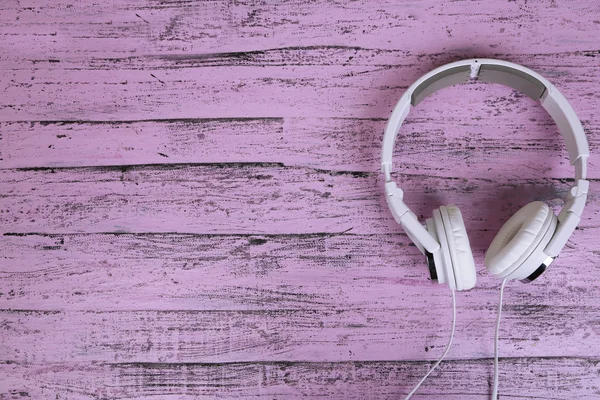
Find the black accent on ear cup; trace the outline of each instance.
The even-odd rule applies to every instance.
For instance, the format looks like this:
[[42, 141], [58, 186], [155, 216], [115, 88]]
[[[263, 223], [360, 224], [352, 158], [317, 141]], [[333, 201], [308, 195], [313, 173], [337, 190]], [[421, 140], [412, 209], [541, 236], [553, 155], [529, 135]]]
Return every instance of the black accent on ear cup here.
[[521, 280], [522, 283], [530, 283], [536, 279], [542, 274], [546, 271], [550, 264], [553, 260], [553, 258], [549, 258], [543, 263], [530, 275], [524, 279]]
[[547, 267], [545, 264], [541, 264], [535, 272], [530, 275], [526, 278], [520, 281], [523, 283], [530, 283], [539, 277], [542, 273], [546, 271]]
[[434, 259], [433, 254], [426, 251], [425, 254], [427, 258], [427, 262], [430, 275], [431, 279], [434, 280], [438, 280], [437, 272], [436, 271]]

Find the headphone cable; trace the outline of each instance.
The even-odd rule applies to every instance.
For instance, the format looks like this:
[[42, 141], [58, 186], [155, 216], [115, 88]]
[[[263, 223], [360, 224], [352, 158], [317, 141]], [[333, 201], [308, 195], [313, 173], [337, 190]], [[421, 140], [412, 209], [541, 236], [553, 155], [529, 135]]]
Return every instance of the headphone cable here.
[[426, 374], [414, 388], [407, 396], [404, 400], [409, 400], [412, 396], [418, 389], [421, 385], [434, 370], [442, 361], [447, 354], [451, 346], [454, 337], [456, 321], [456, 303], [455, 292], [456, 291], [452, 290], [452, 300], [453, 308], [452, 325], [452, 329], [450, 338], [448, 343], [441, 357], [431, 368]]
[[492, 400], [497, 400], [498, 390], [498, 383], [499, 368], [498, 364], [499, 344], [499, 329], [502, 309], [504, 288], [507, 281], [505, 278], [502, 282], [500, 290], [500, 297], [497, 316], [495, 332], [494, 349], [494, 383], [492, 395]]

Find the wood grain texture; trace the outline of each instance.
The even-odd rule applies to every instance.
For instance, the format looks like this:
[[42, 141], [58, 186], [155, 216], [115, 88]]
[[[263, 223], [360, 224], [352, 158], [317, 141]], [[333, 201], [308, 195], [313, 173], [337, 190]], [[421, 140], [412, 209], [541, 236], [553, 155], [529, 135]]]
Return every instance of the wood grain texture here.
[[[404, 89], [426, 71], [414, 71], [403, 73], [408, 67], [348, 66], [341, 71], [339, 66], [310, 66], [254, 67], [224, 66], [184, 68], [142, 73], [138, 70], [69, 70], [68, 75], [62, 70], [44, 70], [22, 69], [5, 71], [0, 82], [0, 88], [5, 96], [0, 104], [0, 120], [127, 120], [183, 118], [285, 117], [339, 117], [386, 118]], [[538, 70], [564, 91], [584, 121], [592, 119], [595, 111], [593, 99], [597, 99], [597, 93], [588, 91], [598, 79], [598, 66], [566, 67], [557, 66], [550, 71]]]
[[196, 3], [176, 1], [113, 1], [73, 3], [59, 0], [50, 4], [38, 1], [10, 0], [2, 3], [1, 31], [6, 37], [2, 46], [19, 61], [24, 56], [34, 60], [58, 59], [57, 55], [74, 58], [126, 57], [150, 53], [210, 54], [217, 52], [238, 52], [246, 50], [262, 50], [294, 45], [356, 46], [384, 50], [406, 50], [424, 55], [469, 48], [483, 51], [533, 54], [597, 49], [597, 5], [593, 2], [574, 2], [566, 4], [556, 2], [536, 1], [505, 3], [460, 2], [442, 3], [432, 0], [420, 2], [369, 1], [309, 2], [298, 0], [284, 3], [252, 1], [232, 2], [225, 0]]
[[[450, 317], [448, 290], [429, 281], [422, 256], [393, 221], [383, 197], [378, 161], [384, 123], [403, 90], [423, 73], [447, 62], [470, 57], [493, 57], [521, 63], [543, 74], [565, 94], [583, 122], [593, 155], [600, 143], [597, 111], [600, 105], [600, 17], [596, 1], [453, 1], [211, 1], [141, 0], [69, 1], [6, 0], [0, 6], [0, 398], [120, 399], [267, 398], [399, 399], [406, 395], [440, 353], [447, 340]], [[502, 223], [527, 202], [543, 199], [556, 209], [574, 177], [559, 132], [541, 107], [519, 93], [496, 85], [472, 83], [439, 91], [412, 112], [399, 137], [395, 154], [396, 180], [402, 183], [407, 202], [423, 218], [442, 204], [457, 204], [462, 210], [478, 267], [478, 287], [458, 297], [457, 337], [448, 359], [414, 397], [418, 399], [487, 399], [491, 390], [493, 335], [498, 283], [483, 268], [483, 254]], [[578, 231], [546, 275], [532, 285], [509, 284], [501, 329], [500, 399], [600, 399], [600, 300], [595, 282], [600, 278], [600, 205], [597, 194], [598, 160], [590, 158], [591, 194]]]
[[[101, 166], [238, 163], [242, 162], [273, 163], [335, 171], [375, 172], [379, 163], [385, 119], [327, 118], [238, 118], [232, 119], [157, 120], [118, 122], [93, 121], [63, 122], [0, 122], [3, 147], [0, 151], [0, 169], [43, 167]], [[548, 176], [571, 178], [573, 174], [564, 145], [555, 125], [545, 113], [528, 100], [510, 95], [501, 100], [489, 94], [482, 110], [478, 108], [475, 116], [469, 121], [449, 115], [445, 117], [429, 115], [435, 110], [417, 110], [409, 116], [407, 123], [398, 139], [395, 155], [395, 169], [405, 174], [422, 174], [430, 176], [470, 177], [474, 168], [487, 167], [480, 172], [489, 176], [511, 178], [537, 175], [541, 172]], [[600, 134], [595, 126], [586, 123], [588, 138], [593, 149], [599, 146]], [[597, 159], [591, 158], [589, 165], [589, 178], [598, 179]], [[436, 159], [424, 157], [431, 152], [435, 153]], [[502, 138], [493, 134], [498, 131], [504, 132]]]
[[[88, 311], [46, 311], [12, 310], [0, 312], [5, 323], [1, 347], [6, 358], [18, 363], [143, 361], [148, 362], [246, 362], [279, 360], [296, 361], [317, 359], [321, 361], [372, 360], [433, 360], [438, 358], [448, 339], [451, 312], [448, 293], [421, 294], [426, 287], [411, 291], [398, 284], [395, 297], [383, 304], [377, 297], [369, 304], [360, 304], [361, 308], [347, 309], [354, 304], [342, 304], [347, 294], [340, 290], [340, 301], [329, 309], [318, 303], [320, 298], [299, 291], [288, 293], [255, 287], [223, 289], [220, 294], [232, 296], [248, 293], [263, 291], [262, 301], [275, 300], [283, 296], [282, 307], [289, 303], [290, 309], [262, 310], [240, 310]], [[510, 292], [505, 311], [501, 340], [503, 357], [576, 357], [599, 358], [597, 349], [600, 311], [597, 307], [578, 305], [576, 310], [549, 297], [561, 298], [578, 287], [570, 285], [567, 289], [542, 290], [542, 294]], [[449, 356], [455, 360], [492, 357], [495, 301], [480, 304], [480, 298], [493, 298], [494, 290], [478, 290], [460, 301], [459, 335]], [[177, 303], [183, 308], [204, 309], [203, 295], [191, 297], [181, 293], [178, 302], [166, 296], [166, 305]], [[132, 307], [153, 307], [152, 301], [145, 304], [133, 297], [133, 305], [126, 304], [126, 298], [115, 289], [115, 299], [105, 300], [107, 307], [119, 305], [124, 309]], [[428, 304], [427, 320], [422, 319], [420, 307], [407, 305], [410, 301]], [[64, 297], [85, 296], [86, 288], [80, 292], [64, 293]], [[284, 298], [296, 297], [295, 302]]]
[[[421, 362], [361, 362], [327, 363], [303, 362], [224, 363], [216, 364], [192, 363], [55, 363], [37, 366], [7, 365], [3, 368], [12, 383], [4, 398], [10, 399], [39, 398], [83, 399], [112, 398], [152, 399], [158, 396], [163, 399], [230, 398], [253, 399], [257, 397], [301, 399], [309, 398], [326, 399], [397, 399], [402, 397], [432, 364]], [[575, 392], [583, 398], [597, 398], [600, 394], [600, 388], [597, 383], [597, 361], [575, 358], [502, 359], [500, 376], [503, 382], [513, 382], [509, 387], [499, 389], [501, 398], [526, 399], [570, 400]], [[439, 398], [457, 400], [470, 400], [487, 398], [491, 385], [491, 372], [489, 359], [443, 363], [432, 379], [428, 380], [413, 398], [418, 399]], [[0, 391], [8, 386], [0, 382]], [[532, 394], [531, 387], [540, 387]]]
[[[421, 253], [402, 235], [355, 235], [349, 234], [265, 235], [119, 234], [39, 234], [4, 236], [2, 280], [5, 284], [0, 297], [0, 307], [7, 309], [60, 310], [88, 311], [95, 310], [255, 310], [299, 309], [323, 310], [385, 307], [410, 310], [414, 306], [406, 304], [407, 298], [427, 296], [440, 303], [447, 303], [448, 293], [431, 287]], [[510, 285], [510, 293], [524, 302], [569, 306], [593, 306], [595, 292], [586, 288], [589, 276], [593, 276], [600, 255], [597, 250], [585, 255], [587, 263], [577, 264], [582, 248], [593, 247], [592, 238], [567, 247], [551, 269], [558, 279], [529, 285]], [[494, 292], [498, 283], [480, 268], [478, 290]], [[477, 259], [482, 258], [484, 249], [481, 245], [473, 248]], [[596, 236], [597, 228], [580, 228], [590, 237]], [[493, 295], [479, 306], [494, 304]], [[152, 298], [160, 298], [161, 302], [153, 305]], [[395, 262], [401, 256], [405, 257], [403, 263]], [[485, 300], [475, 296], [473, 301]]]
[[[379, 173], [325, 171], [272, 164], [242, 164], [233, 165], [101, 167], [93, 168], [49, 168], [0, 171], [0, 181], [5, 190], [0, 215], [2, 233], [87, 233], [110, 232], [116, 233], [169, 232], [211, 234], [233, 233], [268, 234], [312, 233], [316, 232], [339, 233], [352, 229], [353, 233], [382, 233], [401, 230], [388, 213]], [[465, 215], [467, 228], [472, 232], [486, 230], [493, 234], [485, 237], [490, 242], [496, 229], [522, 206], [531, 201], [540, 200], [558, 203], [569, 186], [569, 179], [538, 178], [499, 181], [490, 170], [482, 176], [471, 178], [440, 178], [423, 175], [404, 175], [401, 180], [406, 199], [416, 213], [430, 217], [431, 210], [443, 204], [458, 204]], [[580, 225], [583, 229], [595, 227], [600, 205], [593, 189]], [[474, 244], [481, 245], [480, 239], [474, 238]]]
[[[169, 232], [211, 234], [231, 233], [268, 234], [312, 233], [316, 232], [339, 233], [352, 229], [352, 233], [380, 233], [401, 231], [388, 213], [379, 173], [325, 171], [272, 164], [242, 164], [233, 165], [185, 165], [79, 168], [41, 168], [0, 171], [0, 181], [5, 191], [2, 199], [1, 228], [3, 233], [87, 233], [110, 232], [116, 233]], [[569, 179], [544, 178], [538, 174], [537, 178], [501, 181], [490, 170], [486, 175], [472, 178], [439, 178], [422, 175], [403, 175], [399, 177], [408, 202], [416, 213], [429, 217], [432, 209], [443, 204], [456, 204], [462, 207], [468, 231], [490, 231], [485, 246], [490, 242], [496, 229], [522, 206], [531, 201], [542, 200], [557, 204], [568, 188]], [[600, 204], [593, 188], [580, 225], [583, 229], [596, 227]], [[482, 245], [476, 233], [475, 245]]]

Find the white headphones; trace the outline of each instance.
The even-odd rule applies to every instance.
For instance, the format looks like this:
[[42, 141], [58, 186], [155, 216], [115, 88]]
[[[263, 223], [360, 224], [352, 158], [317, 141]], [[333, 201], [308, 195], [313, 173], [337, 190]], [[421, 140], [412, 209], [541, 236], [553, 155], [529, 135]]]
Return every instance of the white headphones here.
[[535, 100], [539, 100], [556, 124], [565, 141], [571, 164], [575, 166], [575, 182], [564, 200], [564, 206], [557, 218], [548, 205], [540, 201], [532, 202], [521, 209], [506, 222], [495, 237], [485, 255], [485, 264], [490, 273], [502, 279], [530, 282], [541, 275], [563, 248], [579, 223], [586, 202], [589, 184], [586, 179], [587, 161], [589, 154], [588, 144], [582, 125], [568, 101], [550, 82], [532, 70], [513, 63], [491, 59], [471, 59], [450, 63], [427, 73], [410, 86], [398, 102], [388, 122], [384, 137], [382, 153], [382, 170], [385, 175], [385, 191], [388, 204], [394, 218], [403, 228], [409, 237], [427, 258], [431, 278], [456, 290], [468, 290], [476, 285], [476, 273], [471, 248], [460, 210], [455, 206], [443, 206], [433, 211], [433, 217], [426, 220], [426, 228], [419, 222], [416, 216], [403, 201], [403, 192], [391, 179], [393, 146], [398, 132], [411, 107], [417, 105], [426, 97], [442, 88], [476, 79], [485, 82], [500, 83], [520, 91]]

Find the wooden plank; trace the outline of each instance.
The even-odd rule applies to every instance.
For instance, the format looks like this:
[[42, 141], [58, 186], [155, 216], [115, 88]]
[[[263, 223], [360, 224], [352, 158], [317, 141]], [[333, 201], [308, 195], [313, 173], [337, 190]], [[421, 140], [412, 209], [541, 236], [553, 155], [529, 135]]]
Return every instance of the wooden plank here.
[[[125, 1], [81, 2], [74, 5], [67, 1], [48, 2], [7, 0], [3, 2], [0, 14], [0, 33], [3, 37], [1, 52], [17, 62], [24, 57], [38, 61], [74, 58], [110, 58], [161, 53], [207, 53], [270, 49], [291, 44], [349, 46], [384, 49], [397, 49], [417, 53], [443, 53], [454, 48], [473, 53], [545, 53], [597, 49], [597, 6], [592, 2], [555, 3], [537, 2], [508, 5], [501, 3], [487, 4], [483, 7], [466, 2], [440, 3], [434, 0], [410, 2], [381, 1], [375, 6], [369, 1], [345, 1], [333, 3], [323, 1], [263, 2], [258, 1], [230, 2], [225, 0], [195, 3], [176, 1]], [[484, 27], [477, 32], [478, 44], [473, 44], [473, 26]]]
[[[173, 364], [160, 363], [156, 364], [131, 363], [127, 364], [93, 364], [73, 363], [34, 365], [0, 364], [0, 369], [9, 379], [0, 383], [0, 395], [9, 398], [46, 398], [77, 399], [113, 398], [152, 399], [158, 396], [162, 399], [216, 399], [229, 398], [252, 399], [259, 397], [297, 399], [311, 398], [324, 399], [402, 399], [431, 365], [429, 363], [375, 362], [315, 363], [311, 362], [297, 363], [282, 362], [251, 364], [244, 363], [222, 364], [177, 363]], [[597, 398], [600, 394], [600, 381], [596, 359], [564, 358], [501, 359], [499, 399], [526, 399], [571, 400], [574, 392], [582, 398]], [[418, 399], [441, 398], [455, 400], [477, 400], [490, 399], [492, 374], [491, 360], [475, 360], [467, 362], [444, 362], [413, 398]]]
[[[293, 302], [283, 300], [277, 305], [279, 297], [301, 297], [301, 293], [265, 292], [260, 300], [264, 302], [272, 301], [271, 310], [227, 310], [101, 311], [105, 307], [128, 307], [157, 308], [174, 305], [173, 297], [147, 299], [144, 303], [132, 296], [130, 305], [126, 294], [115, 294], [116, 299], [102, 299], [102, 295], [89, 294], [99, 302], [90, 311], [50, 311], [0, 310], [3, 327], [1, 348], [4, 359], [25, 363], [114, 361], [173, 362], [221, 362], [275, 360], [433, 360], [438, 358], [449, 337], [451, 321], [450, 293], [442, 288], [433, 289], [421, 287], [411, 290], [405, 285], [397, 285], [396, 297], [390, 303], [397, 308], [378, 303], [379, 298], [363, 299], [362, 304], [372, 303], [368, 308], [342, 309], [354, 305], [344, 303], [345, 293], [341, 293], [339, 303], [329, 310], [317, 302], [328, 293], [312, 299], [294, 301], [291, 309], [276, 309]], [[559, 299], [569, 298], [568, 291], [580, 288], [570, 284], [566, 290], [555, 289], [558, 283], [552, 283], [553, 290], [538, 287], [527, 290], [510, 285], [501, 328], [502, 355], [516, 357], [539, 356], [565, 356], [600, 357], [598, 352], [600, 309], [591, 301], [574, 306], [559, 300], [547, 300], [555, 293]], [[457, 335], [451, 358], [458, 359], [488, 357], [492, 355], [496, 306], [498, 294], [497, 287], [458, 295]], [[183, 308], [202, 308], [205, 295], [191, 296], [182, 293], [177, 304]], [[241, 304], [247, 292], [254, 297], [252, 288], [229, 292], [225, 290], [215, 296], [237, 296]], [[64, 300], [79, 296], [76, 285], [72, 284], [63, 291]], [[200, 274], [197, 280], [210, 278]], [[375, 291], [380, 286], [373, 284], [371, 290]]]
[[[344, 360], [434, 359], [431, 348], [441, 349], [447, 339], [450, 319], [449, 289], [429, 283], [423, 257], [403, 239], [398, 244], [395, 237], [329, 236], [249, 237], [174, 235], [91, 235], [45, 236], [3, 236], [3, 285], [0, 301], [5, 329], [0, 353], [22, 362], [55, 361], [137, 360], [147, 362], [202, 359], [202, 362], [311, 359]], [[509, 356], [597, 356], [600, 310], [595, 303], [596, 291], [588, 286], [599, 260], [593, 228], [566, 249], [547, 274], [531, 286], [515, 283], [508, 286], [503, 323], [511, 329], [503, 329], [503, 354]], [[469, 332], [456, 338], [454, 357], [474, 358], [490, 356], [499, 282], [480, 268], [477, 289], [459, 295], [458, 332]]]
[[[421, 73], [412, 66], [381, 67], [377, 66], [322, 66], [240, 67], [198, 67], [158, 71], [146, 70], [49, 70], [31, 69], [7, 70], [0, 79], [0, 89], [4, 94], [0, 100], [0, 121], [89, 120], [101, 121], [180, 118], [291, 117], [332, 117], [387, 118], [404, 89], [419, 77]], [[599, 79], [598, 67], [585, 65], [578, 68], [556, 66], [549, 71], [541, 70], [570, 100], [582, 119], [593, 121], [598, 102], [598, 93], [590, 90]], [[480, 104], [488, 91], [477, 91], [481, 86], [473, 84], [471, 90], [476, 93], [465, 95], [462, 87], [445, 90], [440, 96], [447, 96], [459, 110], [473, 110], [473, 104]], [[443, 116], [457, 112], [449, 108], [434, 105], [430, 106]], [[499, 87], [506, 95], [510, 97], [508, 88]], [[533, 108], [533, 101], [527, 100], [531, 104], [523, 109]]]
[[[264, 162], [341, 171], [374, 171], [379, 166], [382, 138], [387, 119], [272, 118], [258, 119], [235, 118], [231, 119], [196, 119], [118, 122], [0, 122], [0, 168], [99, 166], [153, 164]], [[553, 177], [573, 177], [573, 169], [569, 164], [564, 144], [550, 118], [534, 110], [514, 113], [514, 106], [507, 101], [494, 109], [493, 95], [482, 103], [485, 113], [496, 114], [485, 118], [477, 112], [472, 119], [459, 115], [440, 119], [421, 115], [428, 110], [417, 110], [415, 116], [410, 116], [398, 139], [394, 158], [396, 170], [406, 174], [426, 174], [432, 176], [469, 177], [489, 168], [498, 176], [509, 178], [543, 173]], [[600, 126], [586, 121], [588, 140], [592, 149], [600, 146]], [[600, 166], [597, 158], [591, 157], [589, 167], [589, 178], [600, 178]], [[519, 109], [528, 105], [524, 98], [515, 98]]]
[[[335, 172], [275, 165], [234, 164], [220, 165], [203, 166], [177, 165], [59, 169], [0, 170], [0, 185], [5, 193], [0, 199], [0, 231], [18, 233], [176, 232], [205, 234], [226, 233], [276, 234], [325, 232], [336, 233], [351, 229], [355, 233], [380, 233], [399, 232], [399, 228], [390, 216], [381, 188], [380, 173]], [[568, 188], [567, 182], [538, 175], [516, 179], [500, 180], [493, 171], [482, 171], [476, 179], [430, 177], [419, 175], [403, 176], [398, 179], [406, 193], [406, 201], [418, 215], [430, 216], [431, 211], [443, 203], [460, 205], [469, 231], [496, 231], [518, 208], [533, 200], [554, 201], [562, 196]], [[598, 202], [592, 191], [581, 224], [582, 228], [595, 226], [594, 218], [598, 215]]]
[[[342, 235], [321, 234], [276, 236], [156, 234], [91, 234], [4, 236], [1, 240], [3, 251], [2, 256], [0, 308], [13, 309], [62, 310], [82, 311], [89, 310], [271, 310], [285, 309], [340, 310], [381, 307], [411, 311], [410, 298], [431, 298], [434, 303], [445, 304], [449, 295], [444, 287], [431, 284], [423, 257], [404, 234], [382, 235], [353, 235], [349, 232]], [[595, 291], [586, 287], [590, 278], [598, 275], [595, 266], [600, 260], [596, 244], [598, 226], [580, 230], [543, 279], [532, 285], [510, 285], [510, 296], [527, 304], [533, 302], [547, 306], [579, 307], [594, 304]], [[464, 307], [486, 307], [492, 309], [497, 299], [491, 295], [500, 283], [485, 272], [482, 258], [488, 244], [477, 239], [474, 249], [479, 275], [477, 289]], [[583, 317], [575, 310], [578, 319]], [[476, 232], [486, 236], [490, 233]]]
[[[600, 51], [587, 49], [562, 51], [555, 49], [543, 53], [535, 52], [535, 48], [521, 49], [519, 53], [509, 52], [479, 53], [469, 49], [458, 49], [450, 48], [442, 52], [426, 53], [420, 48], [413, 51], [395, 48], [378, 48], [324, 44], [322, 45], [267, 48], [260, 47], [256, 50], [235, 49], [235, 51], [224, 51], [223, 47], [214, 52], [199, 52], [185, 51], [177, 53], [163, 52], [144, 54], [137, 52], [126, 54], [117, 52], [94, 57], [86, 57], [69, 49], [55, 52], [46, 59], [40, 59], [38, 51], [34, 56], [23, 52], [7, 54], [0, 60], [0, 69], [7, 70], [32, 69], [41, 70], [45, 69], [66, 70], [78, 69], [101, 70], [154, 70], [177, 69], [195, 67], [220, 67], [243, 66], [263, 67], [298, 66], [329, 66], [352, 67], [362, 66], [383, 67], [409, 67], [414, 71], [424, 73], [441, 64], [465, 58], [481, 57], [505, 59], [534, 68], [547, 71], [553, 76], [552, 67], [568, 67], [576, 69], [594, 62]], [[90, 41], [90, 45], [94, 45], [94, 41]], [[110, 52], [114, 49], [104, 49]]]

